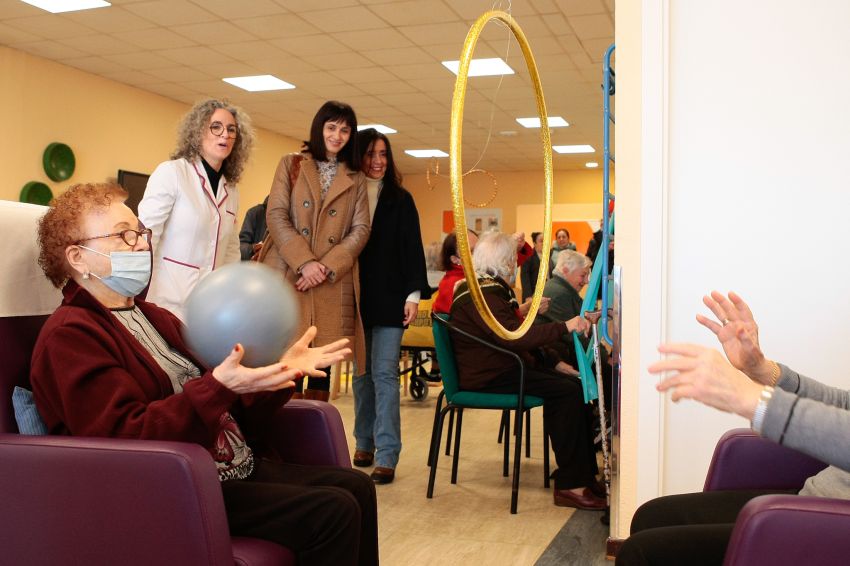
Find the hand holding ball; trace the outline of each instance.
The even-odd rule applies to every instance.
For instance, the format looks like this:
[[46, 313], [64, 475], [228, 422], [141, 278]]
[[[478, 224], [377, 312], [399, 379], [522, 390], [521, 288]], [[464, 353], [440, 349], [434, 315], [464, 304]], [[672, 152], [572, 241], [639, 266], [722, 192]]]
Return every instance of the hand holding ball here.
[[227, 265], [209, 274], [198, 283], [187, 299], [185, 336], [190, 349], [207, 368], [215, 368], [230, 354], [236, 343], [241, 343], [245, 351], [241, 364], [247, 367], [262, 367], [278, 362], [291, 340], [297, 324], [299, 314], [293, 291], [277, 271], [256, 262], [242, 262]]

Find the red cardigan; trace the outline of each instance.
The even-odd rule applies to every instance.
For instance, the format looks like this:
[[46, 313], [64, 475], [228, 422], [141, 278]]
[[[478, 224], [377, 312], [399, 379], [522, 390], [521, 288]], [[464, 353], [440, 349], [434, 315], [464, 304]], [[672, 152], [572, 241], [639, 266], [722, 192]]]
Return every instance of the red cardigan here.
[[[455, 284], [460, 280], [465, 279], [462, 265], [452, 265], [450, 269], [446, 272], [439, 284], [437, 297], [432, 304], [432, 312], [448, 314], [452, 304]], [[525, 242], [523, 246], [518, 252], [517, 259], [518, 266], [520, 266], [534, 253], [532, 248]]]
[[222, 385], [190, 353], [181, 335], [182, 323], [167, 310], [137, 299], [135, 304], [173, 348], [190, 359], [204, 372], [201, 377], [187, 381], [182, 393], [175, 394], [169, 378], [138, 340], [112, 314], [84, 289], [70, 280], [63, 290], [63, 303], [46, 322], [37, 340], [32, 357], [31, 380], [37, 406], [51, 434], [186, 441], [201, 444], [214, 454], [214, 443], [220, 431], [219, 420], [224, 412], [230, 411], [250, 443], [262, 441], [268, 418], [291, 397], [291, 390], [239, 396]]

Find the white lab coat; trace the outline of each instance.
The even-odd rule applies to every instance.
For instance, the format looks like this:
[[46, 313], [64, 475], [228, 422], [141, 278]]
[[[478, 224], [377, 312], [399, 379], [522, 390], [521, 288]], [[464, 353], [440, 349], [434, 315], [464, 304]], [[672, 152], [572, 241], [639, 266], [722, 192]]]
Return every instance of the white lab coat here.
[[216, 196], [211, 189], [209, 180], [199, 157], [191, 161], [182, 158], [161, 163], [149, 178], [143, 198], [138, 207], [140, 221], [152, 231], [152, 243], [154, 252], [151, 282], [146, 299], [169, 310], [185, 322], [184, 306], [188, 295], [201, 278], [222, 265], [240, 260], [237, 219], [238, 203], [238, 189], [222, 176]]

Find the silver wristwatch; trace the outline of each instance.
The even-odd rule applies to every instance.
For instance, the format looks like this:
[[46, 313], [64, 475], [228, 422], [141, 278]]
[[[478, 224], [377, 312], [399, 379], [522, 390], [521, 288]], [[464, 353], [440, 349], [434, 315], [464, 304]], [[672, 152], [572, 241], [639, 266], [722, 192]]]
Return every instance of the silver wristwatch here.
[[771, 386], [765, 386], [761, 392], [758, 403], [755, 409], [751, 423], [751, 428], [756, 432], [760, 434], [762, 429], [762, 427], [768, 404], [772, 397], [775, 388]]

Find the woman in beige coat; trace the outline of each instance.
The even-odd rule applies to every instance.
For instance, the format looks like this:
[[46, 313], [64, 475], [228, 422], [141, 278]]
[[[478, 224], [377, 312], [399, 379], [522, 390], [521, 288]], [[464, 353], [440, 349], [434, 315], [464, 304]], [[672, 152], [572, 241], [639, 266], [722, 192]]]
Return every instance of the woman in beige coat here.
[[[355, 160], [356, 115], [350, 105], [330, 100], [320, 108], [313, 120], [309, 138], [301, 152], [284, 156], [278, 166], [269, 197], [266, 216], [270, 239], [263, 253], [262, 262], [282, 271], [285, 278], [297, 289], [301, 312], [298, 336], [312, 324], [319, 329], [313, 344], [323, 345], [344, 337], [353, 340], [356, 366], [361, 369], [365, 349], [362, 326], [359, 316], [359, 277], [356, 260], [369, 238], [370, 224], [365, 178]], [[310, 378], [305, 398], [328, 400], [329, 378]]]

